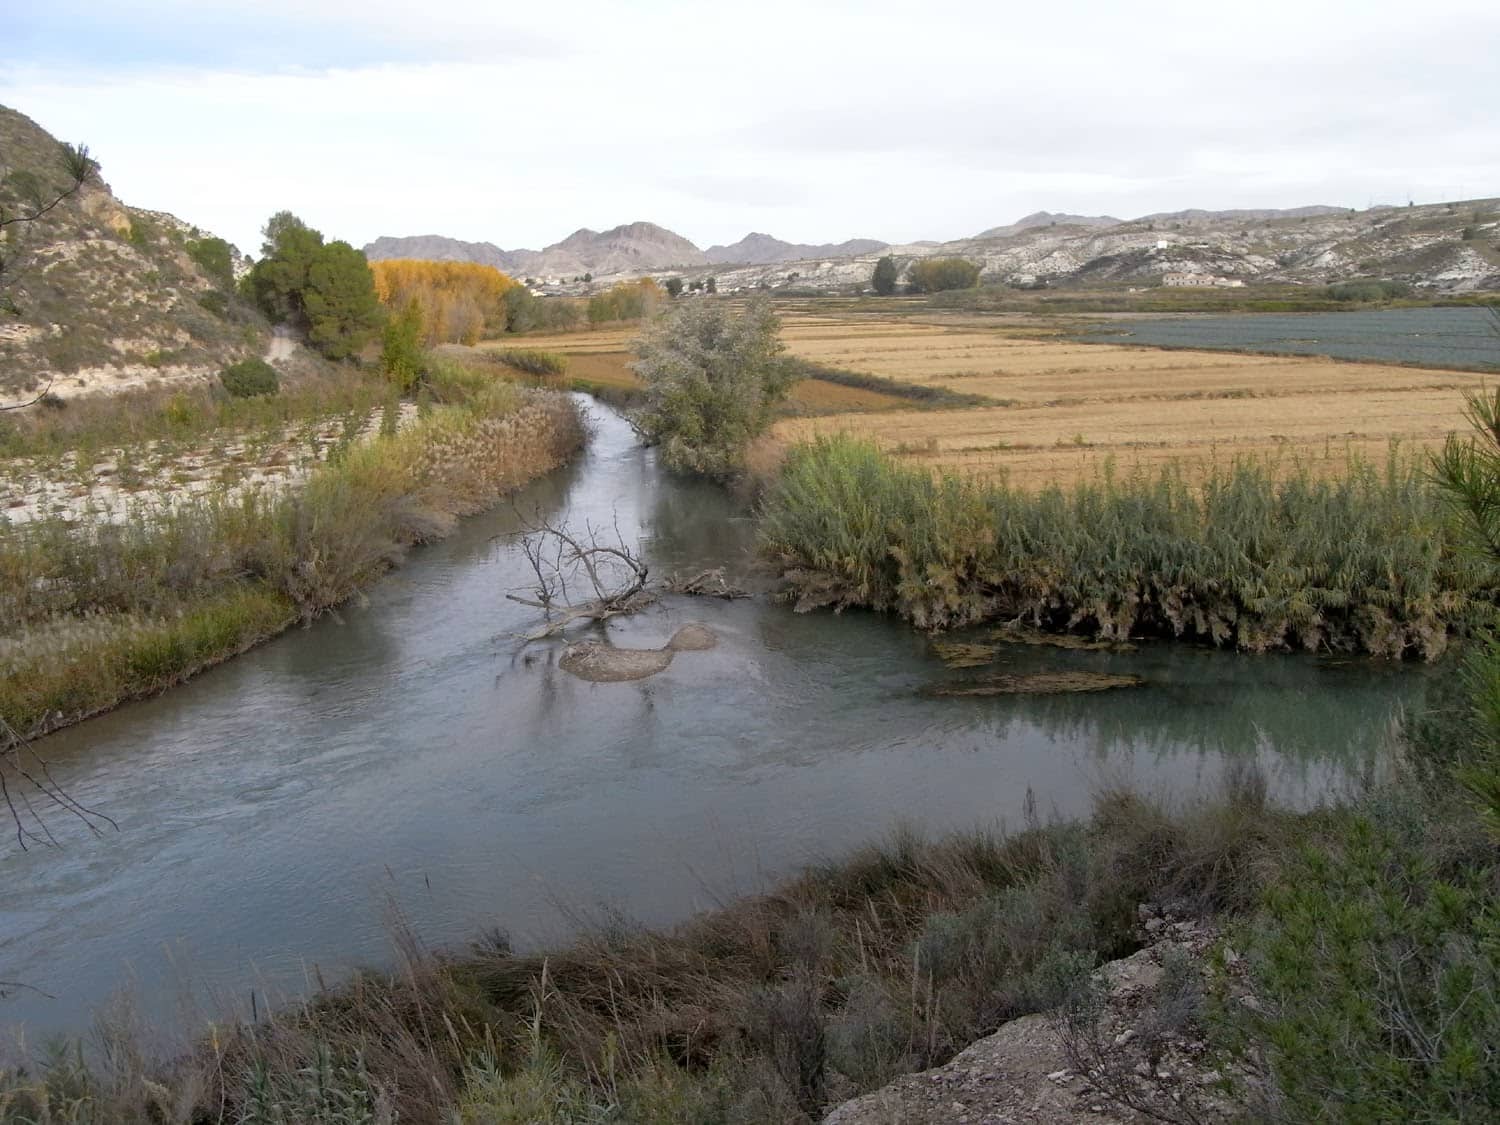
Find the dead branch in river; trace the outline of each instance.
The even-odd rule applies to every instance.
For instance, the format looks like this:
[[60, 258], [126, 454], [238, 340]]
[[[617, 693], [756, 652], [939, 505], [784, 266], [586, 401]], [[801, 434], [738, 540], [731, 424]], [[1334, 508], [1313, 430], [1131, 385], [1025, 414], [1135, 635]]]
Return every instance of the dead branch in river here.
[[[637, 611], [655, 601], [657, 595], [646, 588], [650, 570], [642, 558], [625, 543], [616, 520], [613, 541], [601, 540], [601, 530], [586, 522], [582, 533], [575, 533], [568, 525], [543, 520], [527, 524], [528, 532], [520, 544], [537, 582], [526, 596], [509, 592], [508, 599], [543, 611], [546, 623], [521, 636], [527, 642], [556, 635], [578, 620], [600, 621]], [[583, 601], [572, 600], [581, 594]]]

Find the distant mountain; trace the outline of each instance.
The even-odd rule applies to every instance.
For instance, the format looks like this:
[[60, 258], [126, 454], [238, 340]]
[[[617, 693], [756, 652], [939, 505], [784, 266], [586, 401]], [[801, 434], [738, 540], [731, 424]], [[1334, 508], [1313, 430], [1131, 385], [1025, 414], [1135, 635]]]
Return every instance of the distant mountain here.
[[597, 275], [703, 265], [709, 261], [695, 244], [671, 231], [649, 222], [638, 221], [600, 232], [583, 228], [543, 251], [527, 268], [533, 274], [552, 276], [591, 272]]
[[470, 262], [494, 267], [508, 273], [514, 272], [521, 260], [537, 253], [529, 250], [508, 251], [488, 242], [468, 242], [437, 235], [398, 237], [382, 236], [363, 247], [368, 260], [405, 259]]
[[1005, 238], [1039, 227], [1066, 226], [1079, 226], [1091, 228], [1102, 228], [1117, 225], [1122, 221], [1110, 216], [1087, 216], [1039, 211], [1008, 225], [991, 228], [974, 236], [975, 240]]
[[710, 246], [704, 253], [708, 261], [715, 264], [758, 265], [818, 258], [838, 258], [855, 257], [885, 249], [890, 244], [871, 239], [853, 239], [837, 244], [793, 244], [763, 233], [752, 232], [734, 244]]
[[962, 256], [980, 265], [983, 279], [1014, 284], [1158, 284], [1166, 273], [1197, 273], [1255, 281], [1319, 284], [1355, 276], [1391, 277], [1455, 292], [1500, 287], [1500, 205], [1491, 199], [1461, 203], [1357, 211], [1329, 206], [1227, 210], [1192, 209], [1148, 215], [1134, 220], [1041, 211], [972, 237], [945, 242], [916, 241], [895, 245], [860, 238], [836, 244], [793, 244], [761, 232], [701, 251], [685, 238], [654, 224], [639, 221], [602, 232], [582, 229], [541, 251], [504, 250], [490, 243], [468, 243], [432, 236], [410, 239], [380, 239], [366, 248], [370, 256], [453, 258], [493, 264], [515, 276], [566, 282], [588, 273], [598, 280], [614, 275], [682, 271], [716, 275], [721, 291], [790, 284], [786, 263], [797, 261], [797, 287], [853, 292], [868, 286], [873, 254], [890, 253], [907, 269], [911, 260], [932, 255]]
[[[212, 236], [169, 214], [127, 206], [97, 174], [36, 222], [11, 224], [4, 233], [6, 265], [2, 298], [16, 307], [13, 314], [0, 317], [0, 405], [48, 385], [60, 395], [212, 374], [228, 363], [264, 352], [270, 337], [269, 325], [234, 293], [234, 270], [243, 268], [244, 260], [233, 248], [214, 274], [203, 264], [216, 258], [202, 243]], [[0, 105], [0, 208], [10, 217], [47, 198], [66, 183], [60, 142], [25, 115]]]
[[1209, 223], [1319, 217], [1347, 214], [1349, 209], [1319, 205], [1284, 209], [1241, 209], [1219, 210], [1190, 209], [1173, 212], [1156, 213], [1140, 217], [1137, 221], [1175, 221]]
[[693, 242], [650, 222], [633, 222], [599, 233], [585, 227], [543, 250], [505, 250], [489, 242], [467, 242], [435, 235], [400, 237], [382, 236], [364, 247], [366, 255], [373, 260], [396, 258], [468, 261], [492, 266], [514, 275], [542, 278], [578, 276], [587, 273], [602, 276], [613, 274], [708, 265], [709, 261]]

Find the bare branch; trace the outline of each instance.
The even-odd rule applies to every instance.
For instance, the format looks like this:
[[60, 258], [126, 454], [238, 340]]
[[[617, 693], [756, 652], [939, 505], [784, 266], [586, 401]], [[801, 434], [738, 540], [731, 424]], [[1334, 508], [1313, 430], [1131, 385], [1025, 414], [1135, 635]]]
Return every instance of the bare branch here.
[[[574, 532], [568, 524], [555, 524], [543, 519], [522, 522], [529, 531], [520, 544], [536, 581], [525, 593], [507, 593], [508, 599], [543, 611], [545, 624], [521, 636], [527, 642], [559, 634], [575, 622], [585, 620], [597, 622], [639, 610], [656, 599], [647, 588], [650, 567], [625, 542], [616, 517], [613, 543], [601, 537], [601, 530], [586, 522], [582, 533]], [[575, 602], [569, 590], [583, 585], [590, 591], [583, 601]]]
[[5, 405], [0, 405], [0, 412], [23, 409], [36, 404], [46, 398], [50, 392], [56, 377], [54, 373], [49, 376], [47, 384], [39, 393], [32, 398], [23, 402]]
[[102, 836], [106, 826], [117, 831], [119, 827], [112, 818], [77, 801], [52, 776], [48, 763], [37, 753], [27, 740], [4, 719], [0, 717], [0, 797], [15, 826], [17, 844], [24, 851], [34, 845], [56, 846], [58, 842], [33, 800], [40, 801], [43, 807], [51, 806], [77, 819], [95, 836]]

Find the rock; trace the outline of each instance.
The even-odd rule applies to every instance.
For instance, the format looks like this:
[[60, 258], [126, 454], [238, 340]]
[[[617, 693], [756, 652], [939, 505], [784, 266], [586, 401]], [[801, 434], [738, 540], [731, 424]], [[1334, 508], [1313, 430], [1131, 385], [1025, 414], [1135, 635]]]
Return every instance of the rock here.
[[638, 680], [657, 674], [670, 664], [675, 653], [669, 649], [651, 650], [617, 648], [598, 642], [588, 641], [569, 645], [564, 651], [559, 661], [559, 667], [580, 678], [592, 682], [620, 682]]
[[669, 641], [666, 648], [675, 652], [688, 651], [704, 651], [714, 648], [717, 643], [717, 636], [707, 627], [697, 623], [690, 623], [679, 628]]

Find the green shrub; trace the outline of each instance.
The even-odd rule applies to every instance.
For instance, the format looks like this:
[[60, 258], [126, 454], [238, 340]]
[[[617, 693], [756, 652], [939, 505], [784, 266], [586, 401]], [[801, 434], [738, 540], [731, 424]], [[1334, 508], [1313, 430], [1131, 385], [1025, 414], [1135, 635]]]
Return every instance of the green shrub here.
[[423, 317], [421, 307], [414, 301], [408, 303], [401, 311], [389, 317], [383, 330], [381, 365], [384, 372], [402, 393], [409, 391], [424, 373], [428, 360], [423, 344]]
[[200, 295], [197, 299], [197, 303], [203, 308], [212, 314], [221, 318], [227, 315], [229, 307], [228, 297], [222, 292], [217, 290], [212, 290]]
[[1331, 284], [1325, 288], [1325, 295], [1336, 302], [1374, 302], [1395, 299], [1410, 296], [1412, 289], [1409, 284], [1397, 281], [1370, 279], [1358, 279], [1350, 281]]
[[238, 362], [223, 369], [219, 376], [221, 384], [232, 397], [241, 398], [275, 395], [279, 391], [280, 380], [276, 369], [262, 359], [250, 358]]
[[221, 238], [211, 236], [187, 241], [186, 250], [189, 256], [203, 271], [209, 278], [227, 287], [233, 283], [233, 249], [229, 243]]
[[531, 375], [542, 376], [561, 375], [566, 372], [568, 364], [567, 357], [563, 354], [536, 349], [505, 349], [494, 353], [494, 358], [504, 365]]
[[1309, 848], [1278, 878], [1249, 942], [1253, 987], [1262, 1009], [1234, 1012], [1233, 1024], [1246, 1023], [1270, 1063], [1280, 1101], [1278, 1120], [1359, 1123], [1490, 1120], [1500, 1101], [1500, 961], [1500, 910], [1489, 874], [1482, 865], [1439, 870], [1429, 849], [1391, 825], [1361, 816], [1352, 822], [1333, 848]]

